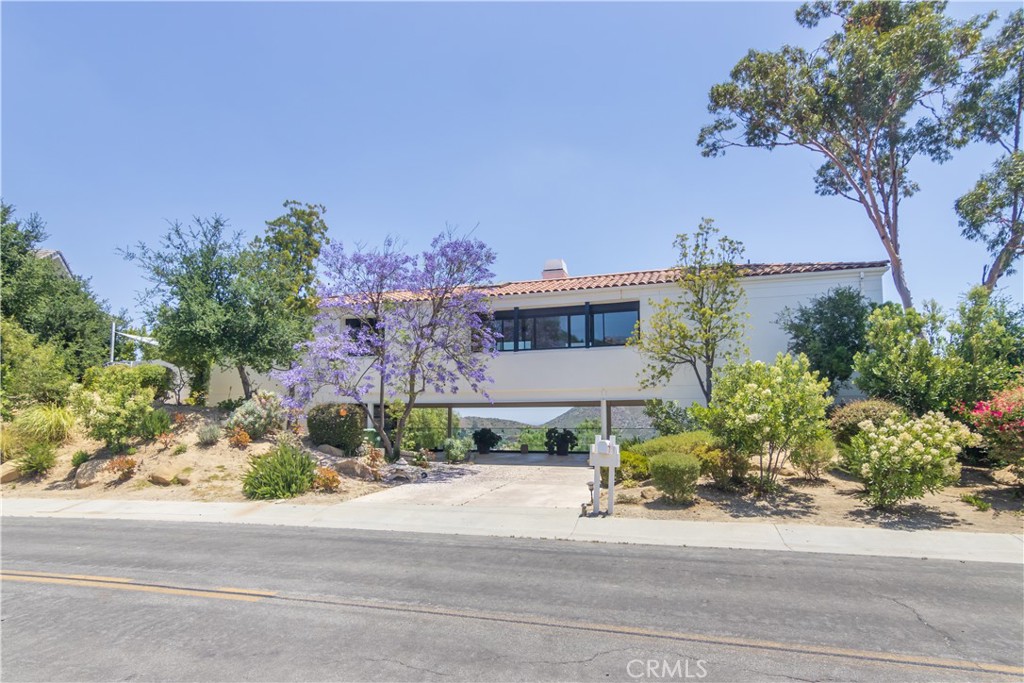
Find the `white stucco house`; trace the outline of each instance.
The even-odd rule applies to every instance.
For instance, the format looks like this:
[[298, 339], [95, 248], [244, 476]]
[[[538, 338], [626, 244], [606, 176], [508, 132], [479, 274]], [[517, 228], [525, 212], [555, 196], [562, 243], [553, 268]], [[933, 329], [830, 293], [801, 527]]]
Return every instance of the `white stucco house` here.
[[[674, 268], [570, 277], [563, 260], [547, 261], [540, 279], [502, 283], [488, 288], [494, 320], [502, 336], [497, 357], [490, 362], [489, 371], [495, 382], [487, 388], [491, 400], [466, 388], [456, 394], [423, 394], [418, 406], [453, 408], [475, 406], [512, 407], [573, 406], [600, 406], [606, 434], [610, 426], [611, 406], [638, 405], [652, 397], [680, 401], [684, 406], [703, 397], [691, 370], [681, 367], [669, 384], [655, 389], [642, 389], [636, 380], [644, 362], [637, 351], [624, 345], [638, 319], [642, 330], [652, 311], [651, 302], [678, 296]], [[889, 266], [886, 261], [862, 262], [747, 264], [740, 266], [750, 327], [746, 341], [751, 358], [770, 361], [787, 346], [787, 336], [774, 322], [783, 308], [796, 306], [839, 286], [856, 287], [869, 301], [882, 302], [882, 279]], [[238, 374], [232, 370], [213, 372], [208, 400], [212, 403], [240, 394]], [[254, 386], [280, 391], [272, 380], [254, 375]], [[316, 397], [321, 401], [339, 400], [326, 390]]]

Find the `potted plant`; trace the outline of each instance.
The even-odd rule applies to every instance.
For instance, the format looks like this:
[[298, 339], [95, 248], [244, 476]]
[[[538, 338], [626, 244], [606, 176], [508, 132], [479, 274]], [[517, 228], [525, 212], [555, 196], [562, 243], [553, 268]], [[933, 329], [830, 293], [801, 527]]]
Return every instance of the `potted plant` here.
[[568, 455], [569, 451], [578, 445], [578, 439], [575, 433], [568, 429], [563, 429], [551, 428], [546, 432], [545, 443], [549, 454], [556, 454], [562, 456]]
[[501, 437], [488, 428], [482, 428], [473, 433], [472, 438], [479, 454], [486, 454], [500, 442]]

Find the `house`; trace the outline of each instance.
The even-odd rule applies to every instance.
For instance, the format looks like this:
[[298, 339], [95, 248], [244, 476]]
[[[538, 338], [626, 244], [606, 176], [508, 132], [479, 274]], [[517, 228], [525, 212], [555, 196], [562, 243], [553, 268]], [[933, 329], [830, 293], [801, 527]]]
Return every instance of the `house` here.
[[39, 249], [35, 251], [36, 257], [42, 259], [51, 261], [55, 266], [58, 273], [65, 277], [73, 277], [73, 274], [67, 261], [62, 252], [58, 250], [46, 249]]
[[[495, 382], [486, 388], [491, 401], [467, 389], [456, 394], [424, 394], [416, 404], [423, 407], [546, 407], [600, 406], [605, 432], [610, 428], [610, 407], [636, 405], [653, 398], [676, 400], [685, 406], [703, 397], [691, 370], [681, 367], [666, 386], [648, 389], [640, 387], [637, 378], [644, 364], [636, 349], [624, 346], [638, 320], [642, 331], [652, 312], [651, 302], [679, 296], [674, 268], [571, 277], [563, 260], [545, 262], [540, 279], [502, 283], [488, 288], [496, 328], [502, 333], [498, 356], [490, 362], [489, 371]], [[775, 322], [780, 312], [842, 285], [857, 288], [869, 301], [882, 302], [882, 279], [889, 265], [884, 261], [862, 262], [747, 264], [740, 267], [749, 321], [747, 344], [752, 358], [771, 361], [779, 351], [786, 351], [787, 337]], [[213, 372], [208, 400], [215, 402], [239, 394], [237, 374], [233, 371]], [[280, 389], [268, 378], [254, 378], [257, 387]], [[327, 390], [316, 397], [324, 401], [338, 400]]]

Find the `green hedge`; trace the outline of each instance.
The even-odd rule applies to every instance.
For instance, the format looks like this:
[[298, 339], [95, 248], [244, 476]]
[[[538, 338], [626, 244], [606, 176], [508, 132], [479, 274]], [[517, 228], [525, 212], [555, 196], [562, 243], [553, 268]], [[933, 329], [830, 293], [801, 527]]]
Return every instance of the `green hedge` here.
[[327, 403], [314, 406], [307, 414], [307, 428], [312, 442], [316, 445], [328, 445], [342, 449], [347, 455], [354, 455], [364, 436], [365, 414], [361, 407], [350, 404]]
[[168, 368], [161, 365], [151, 364], [144, 364], [132, 367], [125, 365], [113, 365], [102, 367], [90, 367], [84, 372], [82, 384], [88, 389], [94, 389], [101, 376], [111, 375], [116, 376], [122, 373], [130, 374], [139, 378], [140, 383], [143, 388], [153, 388], [156, 399], [160, 399], [171, 389], [172, 371]]
[[243, 494], [250, 499], [275, 499], [288, 498], [303, 494], [309, 490], [315, 477], [316, 463], [297, 446], [289, 443], [281, 443], [265, 455], [253, 457], [250, 462], [250, 466], [243, 479]]
[[836, 444], [841, 445], [848, 445], [860, 431], [859, 424], [866, 420], [872, 420], [877, 426], [888, 417], [895, 413], [902, 418], [908, 417], [906, 411], [900, 406], [890, 401], [882, 399], [870, 399], [850, 402], [836, 409], [831, 415], [829, 426]]
[[[620, 467], [616, 469], [616, 473], [615, 482], [618, 484], [625, 480], [630, 480], [639, 482], [646, 480], [650, 477], [650, 469], [649, 460], [646, 456], [630, 451], [621, 451], [620, 456]], [[607, 489], [608, 484], [608, 468], [601, 467], [601, 485]]]
[[701, 472], [701, 465], [698, 459], [693, 455], [680, 453], [662, 453], [651, 458], [650, 468], [652, 478], [656, 487], [663, 492], [668, 499], [675, 503], [683, 503], [690, 502], [695, 495], [697, 483]]

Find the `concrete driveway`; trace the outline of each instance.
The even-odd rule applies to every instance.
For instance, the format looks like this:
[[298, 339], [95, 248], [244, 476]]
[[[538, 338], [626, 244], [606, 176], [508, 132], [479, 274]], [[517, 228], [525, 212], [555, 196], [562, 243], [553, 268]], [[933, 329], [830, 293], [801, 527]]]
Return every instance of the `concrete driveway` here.
[[399, 486], [353, 500], [349, 504], [407, 503], [413, 505], [446, 506], [450, 507], [471, 506], [494, 508], [517, 507], [579, 510], [581, 503], [589, 501], [587, 482], [592, 481], [593, 471], [587, 464], [587, 456], [583, 454], [564, 456], [549, 456], [545, 454], [491, 454], [477, 457], [476, 462], [460, 467], [461, 476], [439, 481], [425, 481]]

